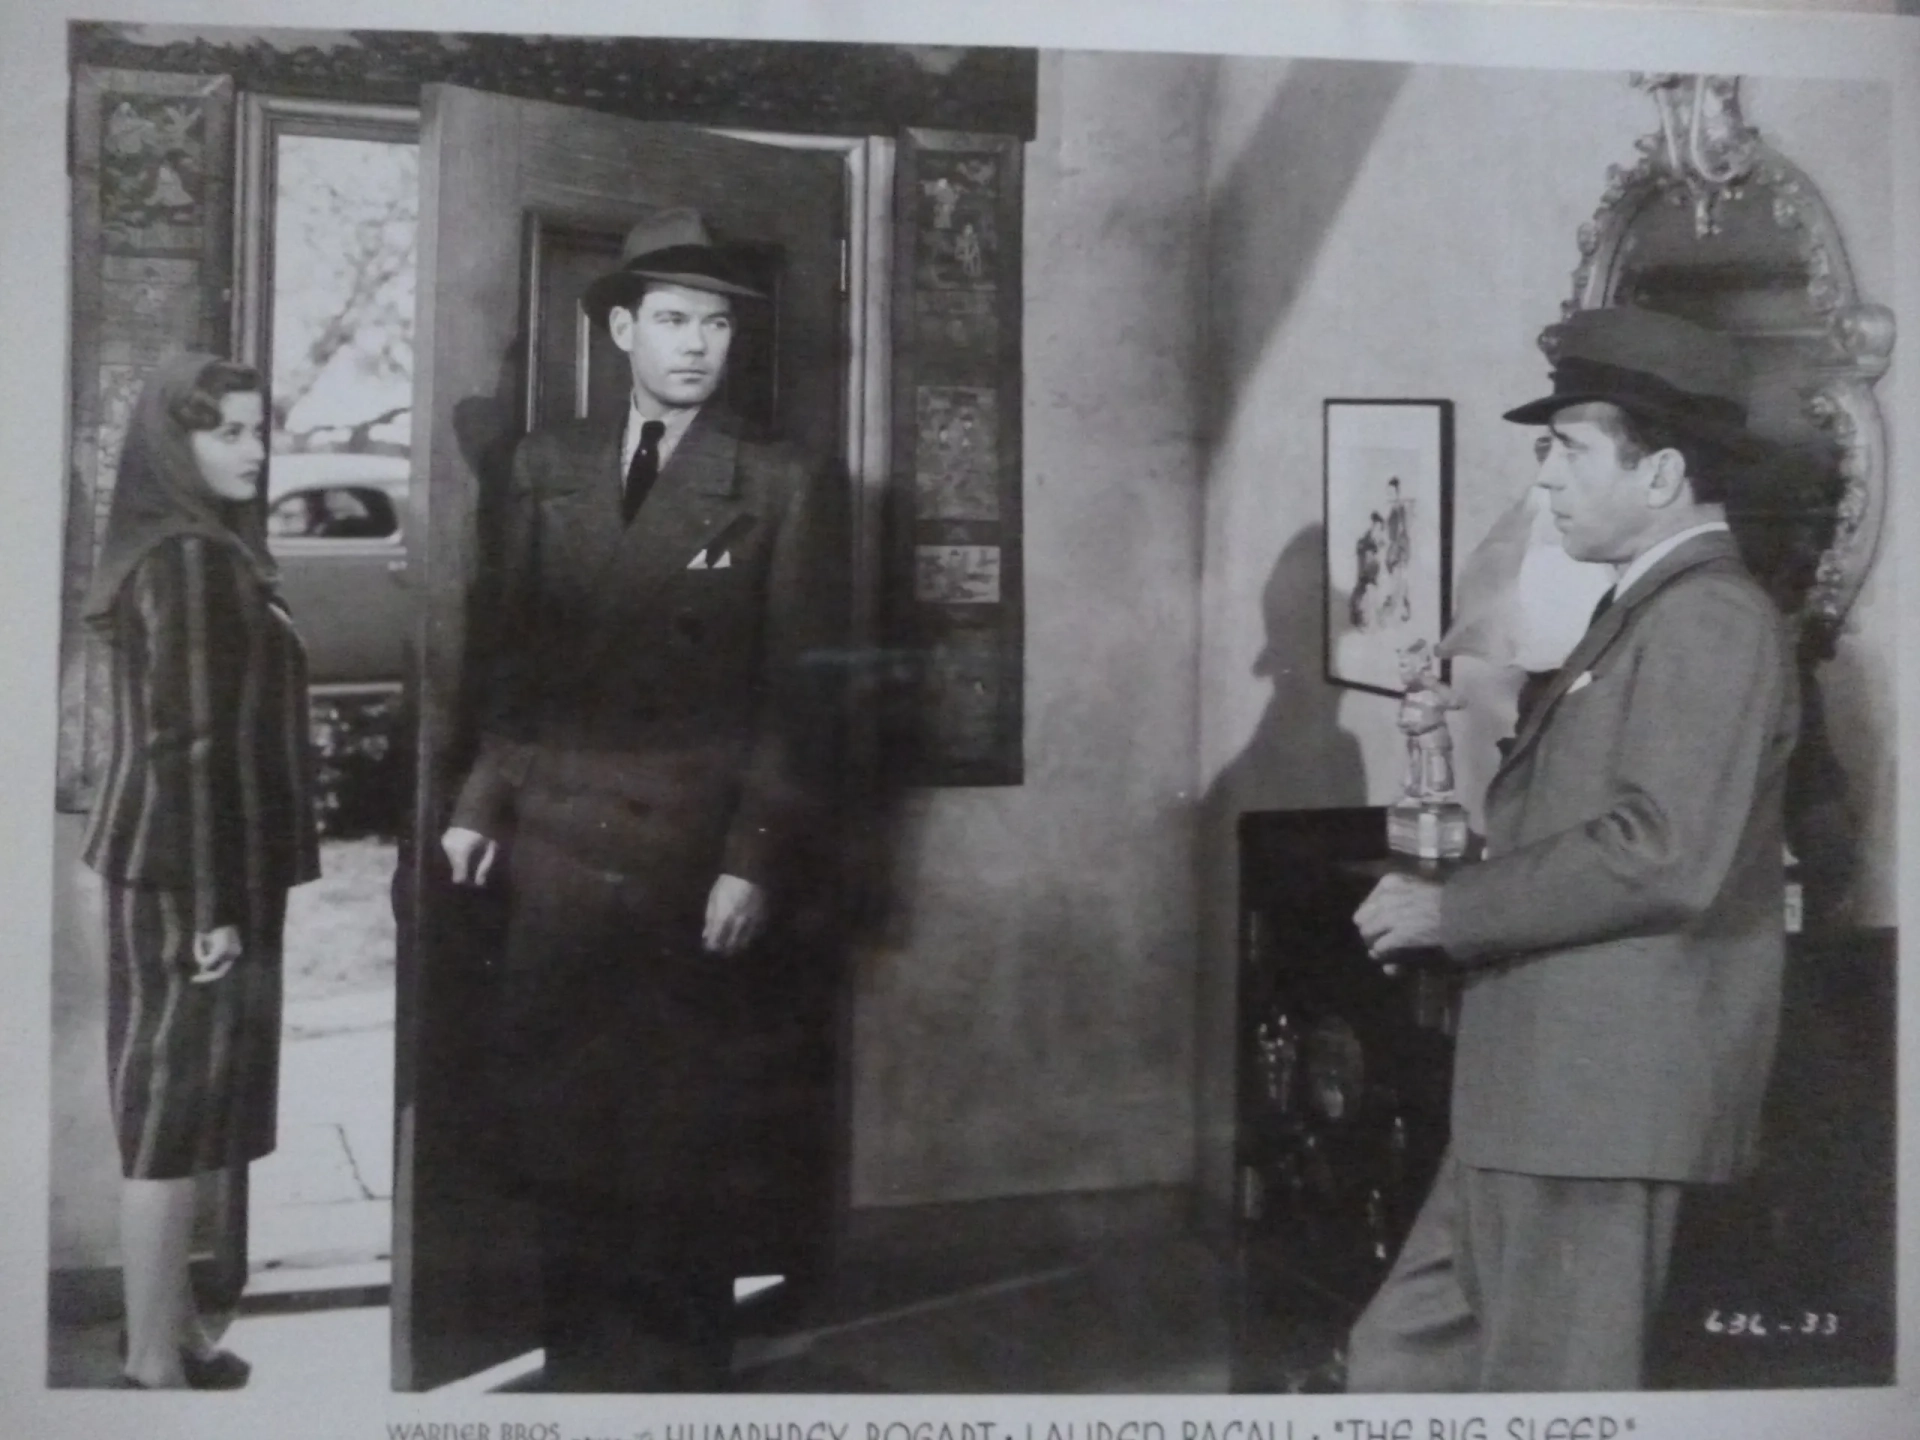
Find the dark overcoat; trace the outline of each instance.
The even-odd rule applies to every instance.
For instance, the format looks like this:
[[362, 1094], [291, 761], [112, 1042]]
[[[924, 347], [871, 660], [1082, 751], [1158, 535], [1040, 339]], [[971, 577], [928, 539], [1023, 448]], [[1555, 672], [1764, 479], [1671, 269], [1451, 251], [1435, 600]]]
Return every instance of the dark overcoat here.
[[[788, 923], [809, 898], [794, 893], [791, 859], [821, 812], [819, 669], [834, 653], [836, 622], [824, 524], [828, 474], [787, 447], [749, 439], [736, 419], [709, 405], [695, 417], [631, 525], [621, 519], [620, 425], [581, 422], [531, 435], [519, 446], [483, 580], [491, 613], [480, 664], [481, 748], [450, 819], [503, 842], [509, 920], [496, 991], [491, 1061], [514, 1170], [537, 1191], [571, 1201], [601, 1198], [717, 1214], [781, 1197], [783, 1136], [813, 1102], [818, 985]], [[711, 956], [700, 944], [708, 894], [718, 875], [737, 875], [768, 890], [776, 923], [764, 941], [743, 956]]]

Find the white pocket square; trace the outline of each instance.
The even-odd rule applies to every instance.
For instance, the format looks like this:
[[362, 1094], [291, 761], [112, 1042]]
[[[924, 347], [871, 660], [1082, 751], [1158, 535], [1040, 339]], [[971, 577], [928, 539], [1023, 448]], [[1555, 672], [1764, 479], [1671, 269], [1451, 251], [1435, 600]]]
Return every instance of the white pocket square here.
[[731, 551], [721, 553], [717, 559], [709, 561], [708, 552], [704, 549], [697, 552], [686, 568], [693, 570], [718, 569], [731, 568]]
[[1570, 685], [1565, 693], [1571, 695], [1585, 688], [1593, 682], [1594, 678], [1592, 671], [1585, 671]]

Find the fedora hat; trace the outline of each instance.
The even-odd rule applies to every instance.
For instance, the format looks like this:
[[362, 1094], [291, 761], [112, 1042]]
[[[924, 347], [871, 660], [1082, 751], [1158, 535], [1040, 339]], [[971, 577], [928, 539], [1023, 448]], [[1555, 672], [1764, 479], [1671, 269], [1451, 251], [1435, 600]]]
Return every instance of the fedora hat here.
[[604, 328], [611, 308], [633, 305], [644, 292], [649, 280], [733, 296], [764, 300], [764, 293], [742, 282], [732, 257], [714, 242], [698, 212], [688, 207], [662, 210], [632, 226], [622, 244], [620, 266], [589, 283], [580, 300], [588, 319]]
[[1552, 393], [1505, 412], [1505, 420], [1543, 426], [1561, 409], [1584, 403], [1607, 402], [1637, 417], [1665, 423], [1740, 457], [1764, 454], [1772, 447], [1748, 427], [1746, 372], [1736, 345], [1728, 336], [1676, 316], [1626, 305], [1577, 311], [1547, 331], [1542, 343], [1552, 362]]

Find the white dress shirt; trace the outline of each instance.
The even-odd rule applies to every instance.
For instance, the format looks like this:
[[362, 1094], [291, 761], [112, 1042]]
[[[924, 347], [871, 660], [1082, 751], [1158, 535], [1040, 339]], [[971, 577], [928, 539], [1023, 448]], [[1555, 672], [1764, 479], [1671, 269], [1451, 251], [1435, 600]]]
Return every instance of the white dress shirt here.
[[[697, 408], [673, 408], [660, 418], [666, 428], [659, 445], [659, 467], [664, 470], [668, 460], [697, 413]], [[642, 427], [645, 418], [641, 415], [636, 401], [630, 400], [629, 413], [624, 431], [620, 473], [623, 477], [628, 473], [633, 457], [639, 447]]]

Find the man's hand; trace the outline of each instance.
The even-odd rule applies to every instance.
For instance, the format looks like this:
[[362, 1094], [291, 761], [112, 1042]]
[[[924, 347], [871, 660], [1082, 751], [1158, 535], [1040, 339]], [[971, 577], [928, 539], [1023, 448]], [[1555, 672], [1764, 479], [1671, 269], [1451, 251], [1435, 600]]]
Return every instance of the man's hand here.
[[441, 843], [456, 885], [483, 886], [486, 882], [499, 852], [496, 842], [476, 831], [453, 825], [442, 834]]
[[1355, 913], [1355, 923], [1373, 958], [1379, 959], [1398, 951], [1438, 946], [1440, 938], [1441, 886], [1439, 882], [1405, 874], [1390, 874], [1381, 880]]
[[225, 975], [242, 954], [242, 943], [238, 927], [233, 924], [199, 932], [194, 936], [193, 953], [196, 969], [189, 983], [203, 984], [217, 981]]
[[722, 874], [715, 882], [708, 897], [702, 943], [708, 952], [721, 955], [735, 955], [746, 949], [758, 936], [764, 924], [767, 906], [765, 892], [761, 887], [738, 877]]

